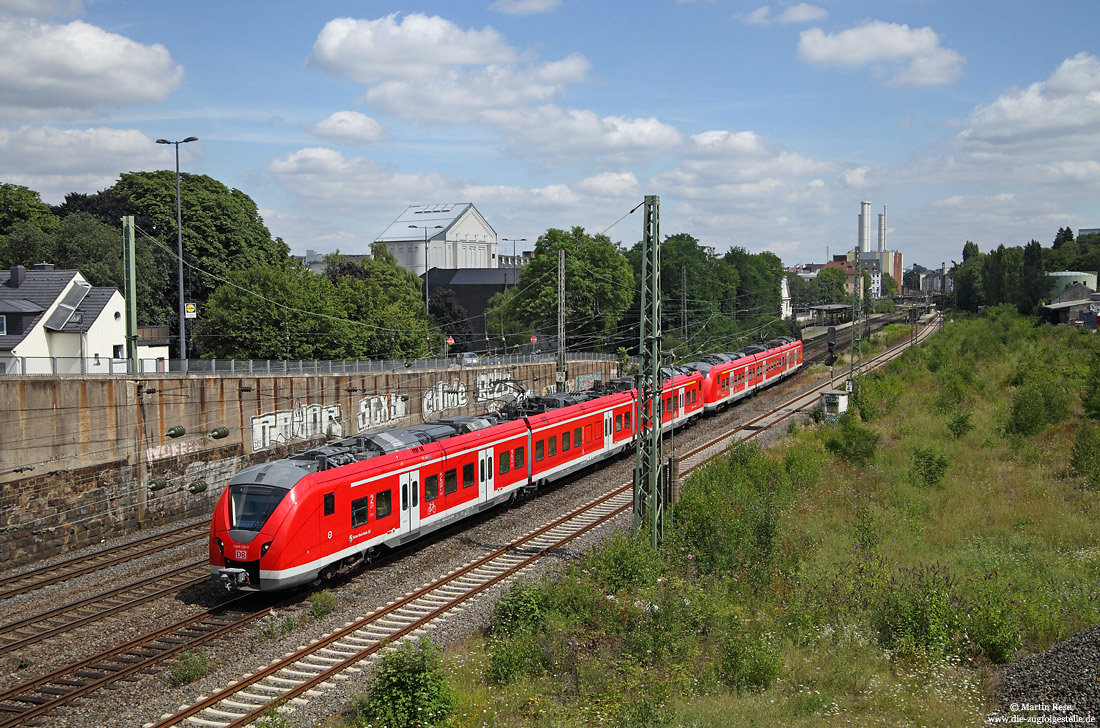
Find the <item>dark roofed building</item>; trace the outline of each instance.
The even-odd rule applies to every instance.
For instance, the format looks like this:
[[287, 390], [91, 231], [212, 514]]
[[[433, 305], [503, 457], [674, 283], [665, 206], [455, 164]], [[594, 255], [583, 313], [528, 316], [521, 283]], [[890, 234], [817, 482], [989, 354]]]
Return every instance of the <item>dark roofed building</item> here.
[[448, 289], [453, 290], [457, 303], [465, 309], [475, 335], [479, 337], [491, 337], [491, 333], [486, 331], [485, 309], [489, 300], [495, 294], [517, 285], [520, 272], [520, 268], [478, 268], [448, 269], [432, 268], [428, 273], [428, 293], [430, 298], [437, 290]]

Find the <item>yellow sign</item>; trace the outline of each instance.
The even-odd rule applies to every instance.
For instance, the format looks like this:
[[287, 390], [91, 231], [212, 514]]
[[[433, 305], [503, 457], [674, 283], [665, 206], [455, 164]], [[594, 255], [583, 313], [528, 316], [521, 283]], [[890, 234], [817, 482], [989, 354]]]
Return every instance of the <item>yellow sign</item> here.
[[189, 319], [193, 319], [197, 318], [197, 304], [188, 302], [189, 303], [185, 303], [184, 311], [185, 313], [185, 318]]

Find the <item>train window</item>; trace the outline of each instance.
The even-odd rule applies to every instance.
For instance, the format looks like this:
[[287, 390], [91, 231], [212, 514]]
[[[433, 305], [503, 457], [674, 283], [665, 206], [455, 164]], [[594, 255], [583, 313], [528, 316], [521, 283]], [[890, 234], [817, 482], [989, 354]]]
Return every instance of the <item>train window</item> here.
[[452, 468], [444, 472], [444, 494], [449, 494], [454, 493], [457, 489], [457, 469]]
[[631, 412], [628, 411], [624, 413], [624, 428], [628, 430], [632, 429], [631, 428]]
[[368, 512], [370, 496], [367, 496], [351, 501], [351, 524], [352, 528], [356, 528], [367, 523], [368, 517]]
[[401, 505], [402, 511], [408, 510], [408, 484], [402, 484], [401, 489]]
[[431, 475], [424, 482], [424, 499], [426, 502], [430, 502], [436, 499], [439, 494], [439, 479], [438, 475]]
[[550, 436], [547, 441], [547, 457], [554, 457], [557, 453], [557, 436]]
[[622, 414], [615, 415], [615, 432], [620, 432], [623, 427], [623, 423]]
[[510, 452], [506, 451], [499, 454], [498, 461], [498, 474], [507, 474], [510, 470]]
[[392, 494], [390, 489], [378, 492], [376, 499], [376, 520], [384, 518], [388, 516], [392, 513]]
[[[475, 467], [472, 462], [464, 465], [462, 476], [464, 488], [472, 486], [476, 484], [475, 471]], [[482, 479], [484, 479], [484, 474], [482, 474]]]
[[335, 511], [335, 493], [325, 493], [323, 499], [324, 515], [332, 515]]
[[282, 488], [253, 484], [240, 484], [230, 486], [229, 491], [231, 528], [259, 532], [280, 501], [289, 491]]
[[582, 429], [579, 427], [574, 429], [573, 436], [573, 441], [575, 446], [580, 447], [582, 444]]
[[414, 508], [419, 506], [419, 489], [417, 480], [414, 479], [411, 483], [412, 497], [412, 505]]
[[562, 440], [562, 449], [561, 447], [563, 453], [569, 451], [571, 446], [571, 434], [569, 430], [563, 432], [561, 436]]
[[486, 460], [488, 460], [490, 464], [490, 476], [491, 474], [491, 457], [479, 459], [479, 473], [481, 482], [486, 480], [485, 465]]
[[525, 465], [525, 450], [522, 446], [515, 449], [514, 454], [514, 466], [517, 470]]
[[538, 462], [542, 461], [544, 459], [545, 445], [544, 441], [540, 440], [535, 443], [535, 461]]

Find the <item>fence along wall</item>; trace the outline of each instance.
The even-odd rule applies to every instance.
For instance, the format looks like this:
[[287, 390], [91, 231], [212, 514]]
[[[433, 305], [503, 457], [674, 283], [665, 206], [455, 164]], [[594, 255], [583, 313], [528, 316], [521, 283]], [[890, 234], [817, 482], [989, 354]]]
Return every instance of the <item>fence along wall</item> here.
[[[86, 377], [0, 377], [0, 407], [5, 413], [5, 424], [0, 427], [0, 563], [13, 566], [147, 527], [209, 513], [231, 475], [244, 466], [273, 459], [331, 438], [385, 426], [400, 426], [443, 417], [495, 410], [515, 397], [520, 389], [549, 390], [554, 387], [554, 363], [481, 368], [468, 367], [370, 374], [310, 375]], [[571, 362], [567, 387], [575, 390], [617, 376], [617, 364], [604, 361]], [[184, 489], [196, 480], [207, 483], [207, 491], [194, 495]], [[168, 487], [151, 493], [146, 486], [156, 478], [165, 478]], [[228, 430], [225, 438], [210, 437], [219, 427]], [[172, 438], [167, 432], [181, 426], [185, 434]]]

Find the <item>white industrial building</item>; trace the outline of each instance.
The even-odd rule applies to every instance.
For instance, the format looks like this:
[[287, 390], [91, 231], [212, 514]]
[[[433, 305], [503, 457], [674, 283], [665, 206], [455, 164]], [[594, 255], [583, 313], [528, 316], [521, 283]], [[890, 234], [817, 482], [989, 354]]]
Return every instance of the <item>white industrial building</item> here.
[[418, 276], [433, 268], [447, 269], [500, 268], [497, 234], [472, 203], [447, 203], [443, 204], [409, 206], [374, 242], [384, 244], [400, 265]]

